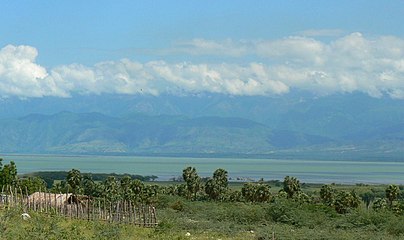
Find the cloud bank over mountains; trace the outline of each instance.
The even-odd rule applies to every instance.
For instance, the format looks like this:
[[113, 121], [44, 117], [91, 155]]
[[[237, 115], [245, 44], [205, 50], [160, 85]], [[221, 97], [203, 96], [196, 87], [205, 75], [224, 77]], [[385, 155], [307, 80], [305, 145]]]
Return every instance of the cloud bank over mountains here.
[[314, 33], [274, 40], [253, 40], [236, 41], [229, 39], [222, 41], [199, 39], [179, 42], [170, 49], [163, 50], [167, 54], [183, 54], [195, 56], [227, 57], [221, 62], [207, 62], [193, 61], [183, 62], [153, 61], [143, 62], [126, 59], [98, 63], [92, 66], [86, 66], [79, 63], [58, 66], [48, 69], [35, 62], [39, 52], [32, 46], [22, 46], [7, 45], [0, 50], [0, 96], [4, 97], [15, 96], [23, 98], [49, 96], [68, 97], [72, 94], [100, 94], [104, 93], [121, 94], [147, 94], [158, 95], [163, 93], [174, 94], [182, 94], [208, 92], [235, 95], [280, 95], [295, 89], [305, 90], [320, 95], [325, 95], [339, 92], [348, 93], [357, 91], [366, 93], [374, 97], [388, 96], [398, 99], [404, 99], [404, 39], [391, 36], [366, 37], [359, 33], [354, 33], [340, 37], [328, 42], [316, 40]]

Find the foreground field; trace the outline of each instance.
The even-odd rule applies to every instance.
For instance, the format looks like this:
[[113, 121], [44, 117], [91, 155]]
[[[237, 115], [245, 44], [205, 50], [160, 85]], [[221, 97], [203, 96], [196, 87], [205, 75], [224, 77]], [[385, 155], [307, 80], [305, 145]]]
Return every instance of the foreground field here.
[[31, 218], [25, 221], [21, 217], [22, 209], [15, 208], [0, 210], [0, 233], [1, 239], [272, 239], [273, 235], [277, 239], [400, 239], [404, 237], [404, 216], [395, 214], [390, 211], [378, 211], [368, 210], [363, 206], [346, 214], [338, 214], [333, 209], [319, 205], [307, 204], [300, 204], [286, 199], [271, 203], [263, 203], [257, 204], [202, 201], [191, 201], [175, 196], [161, 195], [158, 204], [160, 225], [155, 228], [142, 228], [129, 225], [112, 224], [103, 222], [67, 219], [56, 216], [30, 212]]
[[[96, 175], [83, 175], [79, 170], [73, 169], [64, 176], [65, 180], [48, 176], [43, 179], [38, 176], [17, 176], [16, 164], [12, 162], [0, 167], [1, 199], [14, 199], [13, 194], [18, 197], [18, 191], [2, 192], [8, 189], [25, 189], [25, 195], [20, 192], [19, 196], [23, 197], [44, 189], [53, 193], [71, 193], [75, 202], [63, 202], [67, 208], [70, 204], [86, 204], [80, 201], [80, 197], [86, 197], [88, 206], [90, 202], [106, 201], [110, 211], [121, 201], [129, 202], [134, 206], [148, 205], [156, 208], [158, 225], [153, 228], [141, 228], [134, 225], [105, 222], [113, 220], [113, 216], [91, 221], [64, 218], [55, 214], [56, 211], [41, 212], [44, 208], [36, 208], [37, 213], [29, 211], [31, 218], [23, 220], [21, 216], [24, 206], [23, 201], [13, 201], [17, 204], [9, 204], [4, 200], [0, 207], [0, 239], [7, 239], [227, 239], [378, 239], [404, 239], [404, 185], [368, 185], [364, 184], [348, 185], [331, 184], [327, 185], [302, 183], [295, 177], [285, 176], [284, 180], [264, 181], [236, 183], [228, 181], [228, 172], [223, 169], [217, 169], [210, 178], [201, 178], [194, 167], [188, 167], [183, 170], [182, 177], [173, 182], [142, 182], [134, 176], [126, 175], [107, 176], [103, 179]], [[71, 217], [76, 215], [65, 215]]]

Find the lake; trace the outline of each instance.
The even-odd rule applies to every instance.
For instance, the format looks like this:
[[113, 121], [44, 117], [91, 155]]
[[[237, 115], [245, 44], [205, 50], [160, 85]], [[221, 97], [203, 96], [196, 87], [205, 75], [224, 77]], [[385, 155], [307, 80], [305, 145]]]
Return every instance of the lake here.
[[58, 171], [62, 170], [67, 171], [73, 168], [79, 169], [82, 172], [105, 173], [124, 173], [144, 175], [155, 175], [159, 177], [158, 180], [169, 180], [170, 178], [180, 176], [184, 168], [188, 166], [192, 166], [196, 168], [200, 176], [211, 176], [214, 170], [221, 168], [227, 169], [230, 178], [250, 178], [256, 180], [262, 178], [266, 180], [282, 180], [286, 175], [298, 177], [301, 182], [322, 183], [387, 183], [404, 184], [404, 162], [398, 162], [386, 161], [380, 162], [372, 161], [310, 160], [264, 159], [229, 158], [211, 158], [165, 157], [111, 156], [77, 156], [55, 155], [3, 155], [3, 163], [8, 163], [11, 159], [16, 163], [19, 174], [40, 171]]

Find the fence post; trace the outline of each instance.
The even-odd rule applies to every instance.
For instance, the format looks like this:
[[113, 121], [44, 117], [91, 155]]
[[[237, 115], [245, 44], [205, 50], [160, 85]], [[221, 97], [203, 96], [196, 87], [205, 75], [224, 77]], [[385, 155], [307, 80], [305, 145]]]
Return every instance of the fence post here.
[[10, 190], [10, 200], [8, 200], [8, 205], [12, 206], [13, 197], [13, 193], [11, 189], [11, 186], [7, 186], [8, 190], [9, 192]]
[[147, 209], [146, 205], [143, 205], [143, 213], [144, 219], [143, 220], [145, 228], [147, 225], [147, 213], [148, 207]]
[[44, 195], [45, 199], [44, 204], [45, 202], [45, 211], [47, 214], [48, 210], [48, 195], [46, 187], [44, 190]]
[[153, 215], [154, 225], [157, 225], [157, 220], [156, 211], [155, 207], [152, 207]]
[[87, 198], [87, 220], [90, 221], [90, 206], [89, 195]]
[[2, 187], [1, 196], [0, 203], [3, 204], [4, 204], [4, 199], [5, 201], [4, 197], [5, 199], [4, 188], [4, 184]]

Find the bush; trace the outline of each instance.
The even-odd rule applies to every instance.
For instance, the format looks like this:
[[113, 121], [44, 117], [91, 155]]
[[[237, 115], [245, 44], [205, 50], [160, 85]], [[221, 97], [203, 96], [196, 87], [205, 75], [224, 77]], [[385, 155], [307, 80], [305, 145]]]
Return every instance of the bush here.
[[182, 201], [181, 200], [177, 200], [177, 201], [173, 203], [170, 207], [175, 210], [180, 212], [184, 210], [184, 205]]

